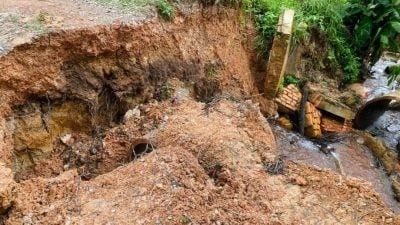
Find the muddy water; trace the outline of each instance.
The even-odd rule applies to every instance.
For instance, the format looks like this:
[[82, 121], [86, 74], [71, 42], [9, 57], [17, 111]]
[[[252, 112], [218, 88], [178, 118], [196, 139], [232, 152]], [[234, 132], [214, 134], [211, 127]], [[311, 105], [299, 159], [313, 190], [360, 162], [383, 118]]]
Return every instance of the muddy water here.
[[391, 85], [387, 85], [388, 79], [384, 72], [387, 67], [393, 65], [400, 64], [400, 60], [397, 62], [395, 62], [388, 60], [381, 59], [371, 68], [372, 76], [366, 80], [363, 84], [366, 90], [367, 94], [367, 101], [391, 92], [399, 88], [399, 84], [395, 81]]
[[289, 160], [314, 166], [323, 169], [327, 169], [340, 174], [368, 181], [373, 185], [375, 191], [379, 193], [386, 206], [392, 209], [395, 213], [400, 213], [400, 204], [394, 199], [390, 179], [383, 170], [379, 166], [377, 162], [368, 148], [362, 145], [360, 137], [354, 134], [344, 134], [336, 136], [332, 136], [329, 145], [334, 149], [334, 153], [340, 161], [341, 169], [336, 158], [331, 154], [326, 154], [321, 151], [321, 144], [316, 143], [294, 132], [285, 129], [275, 124], [271, 124], [274, 133], [276, 137], [278, 148], [281, 152], [280, 153], [285, 160]]
[[[366, 128], [366, 131], [370, 133], [374, 136], [386, 143], [391, 149], [395, 150], [400, 140], [400, 109], [382, 109], [374, 109], [376, 114], [380, 115], [370, 126]], [[398, 65], [400, 64], [400, 60], [396, 62], [381, 59], [377, 63], [372, 69], [372, 77], [368, 79], [364, 82], [364, 86], [367, 92], [367, 101], [372, 99], [394, 91], [399, 89], [399, 83], [395, 82], [389, 86], [387, 84], [387, 77], [384, 71], [387, 66]]]
[[[400, 214], [400, 203], [395, 200], [391, 185], [390, 179], [381, 167], [368, 148], [364, 146], [362, 138], [353, 133], [336, 135], [327, 138], [327, 142], [322, 143], [309, 140], [295, 132], [289, 131], [277, 125], [272, 124], [273, 129], [277, 140], [278, 147], [281, 151], [281, 155], [287, 160], [303, 163], [317, 167], [331, 170], [340, 174], [369, 181], [380, 195], [385, 204], [395, 212]], [[378, 119], [365, 130], [377, 138], [383, 140], [391, 149], [395, 150], [400, 138], [400, 111], [396, 110], [376, 109], [380, 110]], [[392, 92], [397, 89], [399, 84], [395, 83], [390, 86], [387, 85], [387, 78], [384, 71], [387, 66], [396, 64], [400, 64], [400, 61], [396, 62], [381, 60], [372, 68], [373, 75], [365, 81], [364, 86], [366, 90], [367, 100]], [[325, 154], [320, 150], [327, 144], [334, 149], [334, 154]]]

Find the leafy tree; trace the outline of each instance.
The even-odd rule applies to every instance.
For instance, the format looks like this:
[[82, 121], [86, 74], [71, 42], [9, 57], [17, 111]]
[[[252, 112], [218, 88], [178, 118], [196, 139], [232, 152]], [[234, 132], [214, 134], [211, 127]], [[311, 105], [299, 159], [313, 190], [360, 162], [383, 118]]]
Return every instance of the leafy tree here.
[[398, 39], [400, 32], [400, 0], [351, 0], [347, 7], [347, 15], [345, 18], [345, 24], [353, 37], [354, 37], [353, 42], [356, 51], [366, 63], [375, 64], [385, 50], [398, 51], [399, 47]]

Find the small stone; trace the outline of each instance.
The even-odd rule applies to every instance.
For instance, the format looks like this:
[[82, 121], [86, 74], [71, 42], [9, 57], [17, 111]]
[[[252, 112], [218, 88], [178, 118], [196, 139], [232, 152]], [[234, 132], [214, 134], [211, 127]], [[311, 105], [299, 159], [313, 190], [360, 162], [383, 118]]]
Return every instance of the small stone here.
[[66, 164], [63, 166], [64, 170], [65, 171], [69, 169], [69, 164]]
[[304, 177], [300, 176], [297, 176], [293, 178], [293, 182], [298, 185], [301, 186], [306, 186], [308, 183], [306, 179]]
[[96, 155], [97, 153], [97, 148], [96, 147], [92, 147], [90, 150], [90, 154], [92, 155]]
[[74, 142], [75, 141], [71, 134], [65, 134], [64, 136], [60, 137], [61, 142], [68, 146], [71, 146]]
[[23, 224], [26, 225], [32, 225], [33, 223], [31, 216], [24, 216], [23, 219]]
[[11, 169], [7, 168], [4, 164], [0, 163], [0, 214], [2, 214], [7, 211], [6, 210], [12, 206], [14, 199], [15, 195], [14, 197], [13, 191], [17, 185], [13, 179], [13, 175]]
[[284, 117], [280, 117], [277, 121], [278, 124], [283, 127], [289, 130], [292, 130], [293, 128], [293, 124], [288, 118]]
[[141, 112], [138, 106], [134, 107], [136, 108], [127, 111], [124, 116], [124, 122], [125, 122], [131, 119], [132, 118], [140, 118], [141, 114]]
[[82, 176], [81, 174], [81, 179], [85, 181], [87, 181], [91, 179], [91, 174], [83, 174]]

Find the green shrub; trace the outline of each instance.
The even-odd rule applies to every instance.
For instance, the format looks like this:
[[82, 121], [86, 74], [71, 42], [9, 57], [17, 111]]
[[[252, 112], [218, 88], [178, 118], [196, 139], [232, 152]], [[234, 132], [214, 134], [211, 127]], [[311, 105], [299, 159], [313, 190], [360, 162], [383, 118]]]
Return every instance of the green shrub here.
[[168, 20], [172, 20], [174, 16], [174, 11], [172, 5], [166, 0], [161, 0], [159, 1], [158, 1], [156, 6], [159, 13], [164, 19]]
[[283, 87], [284, 85], [285, 87], [289, 85], [289, 84], [293, 84], [298, 87], [300, 87], [300, 81], [295, 75], [291, 74], [286, 74], [288, 75], [285, 75], [283, 83]]
[[374, 65], [385, 50], [398, 51], [399, 49], [399, 44], [397, 38], [399, 37], [400, 29], [400, 1], [396, 0], [350, 0], [347, 6], [347, 13], [345, 23], [354, 39], [353, 43], [358, 55], [363, 58], [364, 61]]

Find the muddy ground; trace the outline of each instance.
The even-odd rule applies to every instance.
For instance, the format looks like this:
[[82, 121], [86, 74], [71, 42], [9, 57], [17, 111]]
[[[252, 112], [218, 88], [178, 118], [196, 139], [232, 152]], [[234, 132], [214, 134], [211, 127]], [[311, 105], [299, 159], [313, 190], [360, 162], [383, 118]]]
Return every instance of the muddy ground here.
[[[384, 203], [369, 181], [342, 175], [336, 172], [281, 158], [281, 151], [267, 119], [276, 115], [276, 104], [263, 98], [257, 87], [265, 72], [265, 60], [258, 59], [255, 48], [256, 33], [249, 19], [238, 10], [221, 7], [202, 7], [196, 4], [178, 7], [174, 22], [161, 21], [156, 18], [136, 24], [116, 22], [104, 25], [84, 22], [79, 28], [55, 29], [25, 44], [6, 44], [0, 62], [0, 224], [400, 224], [400, 219]], [[33, 6], [55, 2], [66, 7], [77, 2], [34, 1]], [[11, 9], [17, 9], [25, 1], [5, 1], [5, 5]], [[84, 13], [90, 5], [81, 1], [82, 7], [72, 13]]]

